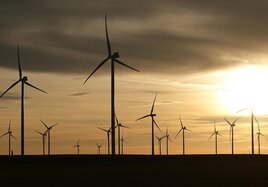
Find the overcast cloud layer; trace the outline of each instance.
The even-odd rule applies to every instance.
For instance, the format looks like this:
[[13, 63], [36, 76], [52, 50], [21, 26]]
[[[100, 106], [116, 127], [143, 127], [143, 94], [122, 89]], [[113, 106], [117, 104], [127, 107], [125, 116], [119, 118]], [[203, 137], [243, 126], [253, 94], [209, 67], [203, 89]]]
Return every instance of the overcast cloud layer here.
[[[238, 0], [234, 1], [206, 0], [201, 1], [185, 0], [170, 1], [148, 0], [143, 2], [127, 0], [101, 0], [95, 1], [89, 0], [85, 1], [81, 0], [50, 1], [30, 0], [18, 1], [11, 0], [7, 1], [1, 1], [0, 8], [0, 67], [16, 68], [16, 45], [21, 45], [21, 53], [22, 65], [25, 70], [59, 73], [89, 73], [106, 56], [106, 48], [104, 34], [104, 14], [108, 13], [109, 34], [114, 51], [119, 51], [123, 61], [147, 73], [178, 73], [183, 72], [191, 73], [232, 67], [243, 64], [264, 62], [258, 59], [266, 58], [268, 35], [268, 26], [267, 22], [268, 12], [268, 1], [262, 0]], [[108, 64], [104, 68], [109, 69]], [[125, 74], [130, 71], [124, 70]]]

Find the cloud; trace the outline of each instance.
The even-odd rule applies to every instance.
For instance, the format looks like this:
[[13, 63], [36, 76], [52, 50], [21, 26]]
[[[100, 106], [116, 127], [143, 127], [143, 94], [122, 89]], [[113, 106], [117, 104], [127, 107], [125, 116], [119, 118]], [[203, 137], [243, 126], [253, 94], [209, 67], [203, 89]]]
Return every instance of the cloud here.
[[[82, 0], [76, 1], [67, 0], [63, 3], [53, 1], [27, 0], [20, 2], [11, 0], [1, 3], [0, 12], [0, 49], [1, 53], [0, 62], [0, 67], [17, 68], [16, 57], [16, 44], [22, 45], [21, 56], [23, 69], [31, 71], [78, 74], [89, 74], [107, 54], [104, 29], [104, 13], [107, 12], [109, 17], [109, 32], [112, 46], [115, 51], [119, 51], [123, 61], [139, 69], [144, 73], [180, 74], [216, 70], [251, 63], [256, 63], [256, 58], [264, 56], [267, 51], [268, 29], [266, 22], [268, 14], [268, 2], [263, 0], [252, 1], [248, 0], [226, 1], [214, 0], [205, 0], [201, 2], [193, 0], [146, 1], [138, 3], [132, 0], [121, 1], [119, 0], [87, 1]], [[106, 65], [100, 74], [106, 73], [110, 67]], [[122, 68], [115, 69], [124, 73], [130, 73]]]
[[90, 92], [79, 92], [71, 94], [68, 96], [82, 96], [90, 94]]
[[[20, 100], [21, 98], [20, 94], [12, 93], [6, 93], [2, 98], [1, 96], [1, 100]], [[25, 97], [25, 99], [30, 99], [30, 97]]]

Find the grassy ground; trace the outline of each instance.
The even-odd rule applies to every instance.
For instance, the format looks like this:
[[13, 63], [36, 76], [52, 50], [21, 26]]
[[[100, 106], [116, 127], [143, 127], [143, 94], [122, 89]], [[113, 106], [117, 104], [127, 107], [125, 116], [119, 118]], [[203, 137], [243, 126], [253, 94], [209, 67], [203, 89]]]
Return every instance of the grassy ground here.
[[151, 186], [225, 186], [255, 186], [257, 185], [268, 186], [268, 156], [264, 155], [260, 156], [242, 155], [201, 155], [173, 156], [149, 156], [139, 155], [117, 156], [113, 157], [105, 155], [83, 155], [79, 156], [73, 155], [54, 155], [52, 156], [26, 156], [23, 158], [16, 156], [11, 157], [5, 156], [0, 156], [0, 186], [19, 186], [58, 186]]

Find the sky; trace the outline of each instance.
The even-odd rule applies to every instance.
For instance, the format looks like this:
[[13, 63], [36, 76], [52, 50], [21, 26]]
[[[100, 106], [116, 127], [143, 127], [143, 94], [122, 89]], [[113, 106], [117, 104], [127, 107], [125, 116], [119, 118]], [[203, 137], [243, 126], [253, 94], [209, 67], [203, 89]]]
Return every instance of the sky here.
[[[120, 52], [120, 60], [141, 71], [138, 73], [116, 64], [116, 112], [120, 121], [131, 128], [122, 131], [126, 141], [124, 152], [130, 154], [151, 154], [151, 128], [149, 119], [136, 122], [136, 119], [149, 113], [155, 94], [158, 93], [155, 109], [157, 122], [161, 129], [161, 133], [156, 129], [156, 135], [163, 136], [167, 127], [173, 140], [168, 151], [172, 154], [182, 154], [182, 139], [181, 135], [174, 139], [176, 134], [180, 129], [179, 114], [187, 127], [193, 131], [186, 133], [186, 154], [214, 154], [214, 139], [207, 140], [213, 131], [214, 120], [223, 137], [219, 137], [219, 153], [227, 154], [231, 151], [228, 124], [224, 121], [224, 117], [233, 120], [242, 115], [235, 128], [235, 153], [251, 153], [249, 109], [237, 114], [237, 110], [251, 107], [259, 121], [262, 133], [268, 135], [268, 106], [266, 82], [268, 81], [268, 44], [268, 27], [266, 23], [268, 14], [268, 2], [264, 0], [241, 0], [231, 1], [209, 0], [198, 1], [190, 0], [145, 1], [141, 2], [130, 0], [105, 0], [49, 1], [31, 0], [19, 1], [1, 1], [0, 12], [0, 92], [2, 92], [18, 79], [16, 48], [19, 44], [23, 74], [28, 76], [29, 82], [48, 92], [44, 94], [27, 87], [25, 93], [25, 154], [42, 154], [41, 138], [34, 130], [45, 131], [40, 119], [49, 124], [60, 123], [51, 132], [53, 154], [71, 154], [77, 152], [73, 147], [80, 137], [81, 153], [97, 153], [96, 142], [103, 144], [102, 153], [107, 153], [106, 134], [97, 128], [110, 128], [110, 67], [108, 62], [83, 86], [83, 81], [107, 55], [104, 22], [104, 14], [108, 14], [108, 28], [113, 52]], [[6, 133], [10, 119], [14, 137], [20, 138], [20, 85], [0, 99], [0, 134]], [[0, 142], [0, 154], [8, 154], [7, 137], [1, 137]], [[20, 141], [13, 140], [12, 145], [15, 154], [20, 154]], [[267, 137], [262, 137], [262, 153], [268, 153]], [[156, 142], [155, 152], [158, 153], [158, 147]], [[162, 147], [165, 154], [164, 141]]]

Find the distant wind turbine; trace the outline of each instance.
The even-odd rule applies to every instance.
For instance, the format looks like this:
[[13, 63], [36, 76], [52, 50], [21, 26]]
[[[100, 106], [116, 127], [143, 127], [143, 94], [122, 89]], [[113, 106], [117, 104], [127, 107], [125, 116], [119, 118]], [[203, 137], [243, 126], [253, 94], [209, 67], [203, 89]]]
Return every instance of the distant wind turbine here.
[[8, 135], [9, 145], [9, 157], [11, 154], [11, 137], [15, 139], [16, 141], [17, 139], [12, 135], [12, 131], [10, 126], [11, 124], [11, 119], [9, 122], [9, 126], [8, 131], [1, 136], [0, 137], [2, 137], [6, 135]]
[[127, 143], [124, 138], [123, 135], [121, 139], [120, 138], [121, 142], [121, 153], [123, 156], [124, 152], [124, 143]]
[[126, 128], [130, 129], [130, 128], [126, 126], [121, 124], [118, 119], [116, 115], [115, 116], [116, 120], [116, 124], [117, 124], [115, 128], [118, 128], [118, 153], [120, 156], [120, 146], [121, 148], [120, 143], [120, 130], [122, 126], [122, 128]]
[[149, 117], [151, 117], [152, 121], [152, 155], [154, 155], [154, 125], [156, 125], [156, 126], [159, 130], [160, 132], [161, 130], [157, 124], [154, 118], [156, 115], [155, 113], [154, 115], [154, 107], [157, 95], [156, 93], [156, 95], [153, 102], [150, 114], [149, 114], [137, 119], [136, 121]]
[[179, 115], [180, 119], [181, 128], [175, 137], [176, 138], [180, 133], [182, 131], [183, 147], [183, 155], [185, 155], [185, 131], [190, 131], [192, 130], [185, 128], [187, 127], [183, 125], [181, 118], [181, 115], [180, 117]]
[[97, 143], [96, 142], [97, 148], [97, 152], [100, 156], [101, 153], [101, 150], [102, 144], [100, 145]]
[[73, 148], [77, 148], [77, 155], [81, 154], [80, 153], [80, 138], [77, 142], [77, 144], [73, 146]]
[[19, 76], [19, 80], [18, 80], [14, 83], [4, 92], [0, 96], [1, 97], [16, 85], [21, 82], [21, 154], [23, 157], [24, 153], [24, 85], [26, 85], [40, 91], [44, 93], [48, 93], [44, 91], [29, 83], [28, 80], [27, 76], [22, 76], [22, 71], [20, 62], [19, 47], [18, 45], [17, 47], [17, 56], [18, 60]]
[[225, 118], [224, 118], [226, 122], [230, 125], [230, 131], [229, 136], [231, 136], [231, 142], [232, 150], [232, 154], [234, 154], [234, 129], [233, 129], [235, 125], [235, 123], [241, 118], [239, 117], [235, 119], [232, 123], [228, 120]]
[[252, 154], [254, 154], [254, 114], [252, 109], [250, 108], [244, 108], [246, 109], [239, 110], [237, 113], [247, 110], [250, 110], [251, 112], [251, 141], [252, 147], [251, 145], [252, 150]]
[[218, 132], [220, 131], [217, 131], [215, 123], [215, 120], [214, 123], [214, 131], [209, 138], [210, 140], [213, 135], [215, 136], [215, 153], [217, 156], [218, 152], [218, 138], [217, 140], [218, 136], [223, 136]]
[[110, 140], [111, 128], [108, 129], [108, 130], [101, 128], [98, 127], [98, 129], [102, 130], [102, 131], [106, 132], [107, 136], [108, 146], [107, 145], [108, 151], [108, 156], [110, 153]]
[[262, 136], [268, 138], [263, 134], [262, 134], [260, 130], [260, 126], [258, 121], [255, 116], [254, 114], [254, 118], [258, 125], [258, 132], [255, 134], [257, 134], [258, 148], [258, 153], [260, 156], [261, 152], [261, 143], [260, 145], [261, 142], [260, 137]]
[[173, 142], [170, 138], [170, 136], [168, 132], [168, 127], [166, 130], [166, 136], [165, 134], [166, 140], [166, 153], [168, 156], [169, 152], [169, 146], [168, 145], [170, 144], [168, 144], [170, 140], [173, 144]]
[[162, 138], [163, 140], [166, 136], [159, 137], [155, 135], [156, 139], [157, 138], [159, 145], [159, 155], [163, 154], [161, 152], [161, 144]]
[[55, 125], [48, 126], [48, 125], [44, 123], [44, 120], [43, 122], [40, 118], [40, 120], [46, 128], [47, 129], [48, 141], [48, 155], [50, 155], [51, 145], [50, 135], [52, 128], [59, 124], [60, 123], [53, 124]]
[[35, 130], [36, 132], [42, 136], [42, 140], [43, 150], [43, 155], [45, 155], [45, 141], [46, 143], [47, 130], [43, 133], [42, 133], [39, 131]]
[[112, 155], [115, 155], [115, 115], [114, 117], [115, 111], [115, 80], [114, 82], [115, 73], [114, 69], [115, 63], [122, 65], [126, 67], [135, 71], [139, 72], [138, 70], [129, 66], [118, 59], [120, 57], [118, 52], [114, 52], [112, 55], [112, 51], [111, 46], [109, 39], [107, 25], [107, 16], [105, 13], [105, 25], [106, 39], [107, 45], [108, 55], [96, 68], [88, 77], [85, 81], [84, 84], [85, 84], [92, 75], [103, 65], [109, 60], [111, 61], [111, 130], [112, 148]]

